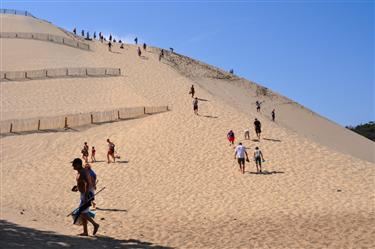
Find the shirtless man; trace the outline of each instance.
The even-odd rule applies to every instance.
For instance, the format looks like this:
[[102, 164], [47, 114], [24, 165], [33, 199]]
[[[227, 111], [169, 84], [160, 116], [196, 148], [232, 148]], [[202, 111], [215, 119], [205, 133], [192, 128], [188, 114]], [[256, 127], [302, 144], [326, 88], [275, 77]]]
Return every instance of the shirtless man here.
[[107, 139], [108, 147], [107, 158], [108, 164], [111, 162], [110, 159], [111, 156], [113, 160], [114, 163], [115, 161], [115, 157], [114, 153], [115, 151], [115, 147], [114, 143], [109, 140], [111, 139]]
[[91, 181], [91, 178], [88, 171], [82, 165], [82, 160], [79, 158], [75, 158], [72, 163], [73, 169], [77, 171], [77, 175], [76, 177], [77, 185], [71, 190], [76, 192], [78, 190], [80, 193], [80, 216], [82, 220], [83, 228], [83, 233], [79, 234], [81, 236], [88, 236], [88, 232], [87, 221], [89, 221], [94, 227], [93, 231], [93, 235], [95, 235], [99, 228], [99, 224], [94, 221], [88, 214], [91, 204], [89, 200], [92, 196], [92, 193], [90, 193], [90, 189], [93, 185]]
[[86, 164], [88, 161], [89, 151], [89, 147], [87, 143], [88, 142], [84, 142], [84, 146], [82, 150], [81, 151], [82, 155], [82, 159], [85, 160]]

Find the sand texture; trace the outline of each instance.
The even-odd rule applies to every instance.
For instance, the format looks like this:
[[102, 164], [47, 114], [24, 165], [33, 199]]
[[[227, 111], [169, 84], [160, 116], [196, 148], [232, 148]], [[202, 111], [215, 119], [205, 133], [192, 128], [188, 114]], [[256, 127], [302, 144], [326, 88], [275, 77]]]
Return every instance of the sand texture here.
[[[285, 104], [290, 100], [276, 93], [260, 95], [257, 87], [238, 79], [212, 77], [213, 70], [194, 63], [187, 67], [182, 60], [169, 55], [159, 63], [157, 49], [148, 49], [139, 59], [134, 45], [127, 45], [122, 50], [117, 43], [111, 53], [104, 44], [97, 41], [90, 43], [91, 51], [85, 51], [40, 41], [1, 39], [1, 70], [25, 70], [60, 67], [85, 67], [100, 66], [120, 68], [124, 75], [114, 78], [54, 79], [1, 83], [1, 120], [105, 110], [114, 108], [147, 105], [170, 105], [171, 111], [138, 119], [105, 124], [64, 132], [48, 132], [0, 137], [1, 191], [0, 248], [375, 248], [375, 194], [374, 143], [359, 136], [295, 103]], [[70, 191], [75, 182], [75, 173], [71, 165], [72, 159], [79, 156], [84, 141], [97, 149], [97, 162], [92, 165], [99, 178], [98, 188], [107, 187], [96, 199], [98, 207], [96, 220], [101, 226], [97, 237], [81, 238], [76, 236], [82, 228], [72, 225], [72, 218], [65, 216], [78, 205], [79, 195]], [[251, 156], [255, 146], [260, 146], [266, 160], [263, 166], [266, 174], [255, 174], [254, 162], [247, 163], [244, 176], [239, 171], [234, 157], [234, 149], [227, 141], [226, 134], [230, 128], [234, 131], [238, 142], [242, 140]], [[106, 164], [107, 137], [116, 143], [116, 150], [122, 156], [116, 163]], [[188, 93], [193, 83], [199, 98], [199, 117], [192, 113], [192, 99]], [[254, 117], [262, 122], [262, 139], [256, 142], [253, 126]], [[256, 99], [266, 100], [261, 113], [256, 112], [254, 103]], [[274, 107], [278, 111], [277, 122], [271, 122], [269, 113]], [[34, 29], [54, 30], [52, 23], [48, 27], [35, 25]], [[250, 140], [243, 140], [244, 129], [250, 129]], [[20, 52], [14, 42], [23, 42], [21, 49], [29, 52]], [[325, 134], [336, 134], [328, 141], [324, 140]], [[13, 20], [9, 14], [3, 23]], [[11, 29], [17, 31], [18, 25], [13, 25]], [[24, 24], [19, 20], [20, 31]], [[348, 148], [344, 151], [337, 144]], [[291, 126], [288, 120], [295, 120]]]

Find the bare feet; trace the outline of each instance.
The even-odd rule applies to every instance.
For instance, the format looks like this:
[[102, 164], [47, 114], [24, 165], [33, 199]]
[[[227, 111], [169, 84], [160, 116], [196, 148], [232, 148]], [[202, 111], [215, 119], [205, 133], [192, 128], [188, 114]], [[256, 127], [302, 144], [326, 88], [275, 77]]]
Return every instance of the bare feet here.
[[94, 225], [93, 235], [97, 235], [96, 234], [99, 228], [99, 224], [95, 224], [97, 225]]

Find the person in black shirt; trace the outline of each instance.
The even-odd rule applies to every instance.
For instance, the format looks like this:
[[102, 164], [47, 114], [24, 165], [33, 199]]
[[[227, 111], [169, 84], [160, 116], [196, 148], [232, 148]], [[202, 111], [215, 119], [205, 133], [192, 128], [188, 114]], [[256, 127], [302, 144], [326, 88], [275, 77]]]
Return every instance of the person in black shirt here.
[[191, 94], [192, 98], [194, 98], [195, 91], [194, 86], [193, 84], [190, 89], [189, 94]]
[[261, 128], [261, 122], [255, 118], [254, 125], [255, 131], [258, 138], [258, 140], [260, 140]]

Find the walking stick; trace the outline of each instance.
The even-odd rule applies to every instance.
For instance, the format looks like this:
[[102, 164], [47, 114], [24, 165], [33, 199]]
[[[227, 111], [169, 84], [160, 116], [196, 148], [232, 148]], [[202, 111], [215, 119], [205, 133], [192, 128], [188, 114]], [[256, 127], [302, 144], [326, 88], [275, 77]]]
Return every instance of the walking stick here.
[[[66, 216], [68, 217], [73, 214], [76, 210], [80, 210], [81, 208], [85, 206], [93, 200], [95, 196], [96, 196], [102, 191], [106, 188], [104, 187], [101, 189], [95, 194], [91, 197], [84, 203], [77, 208], [75, 209]], [[80, 214], [76, 215], [79, 216], [79, 215]]]

